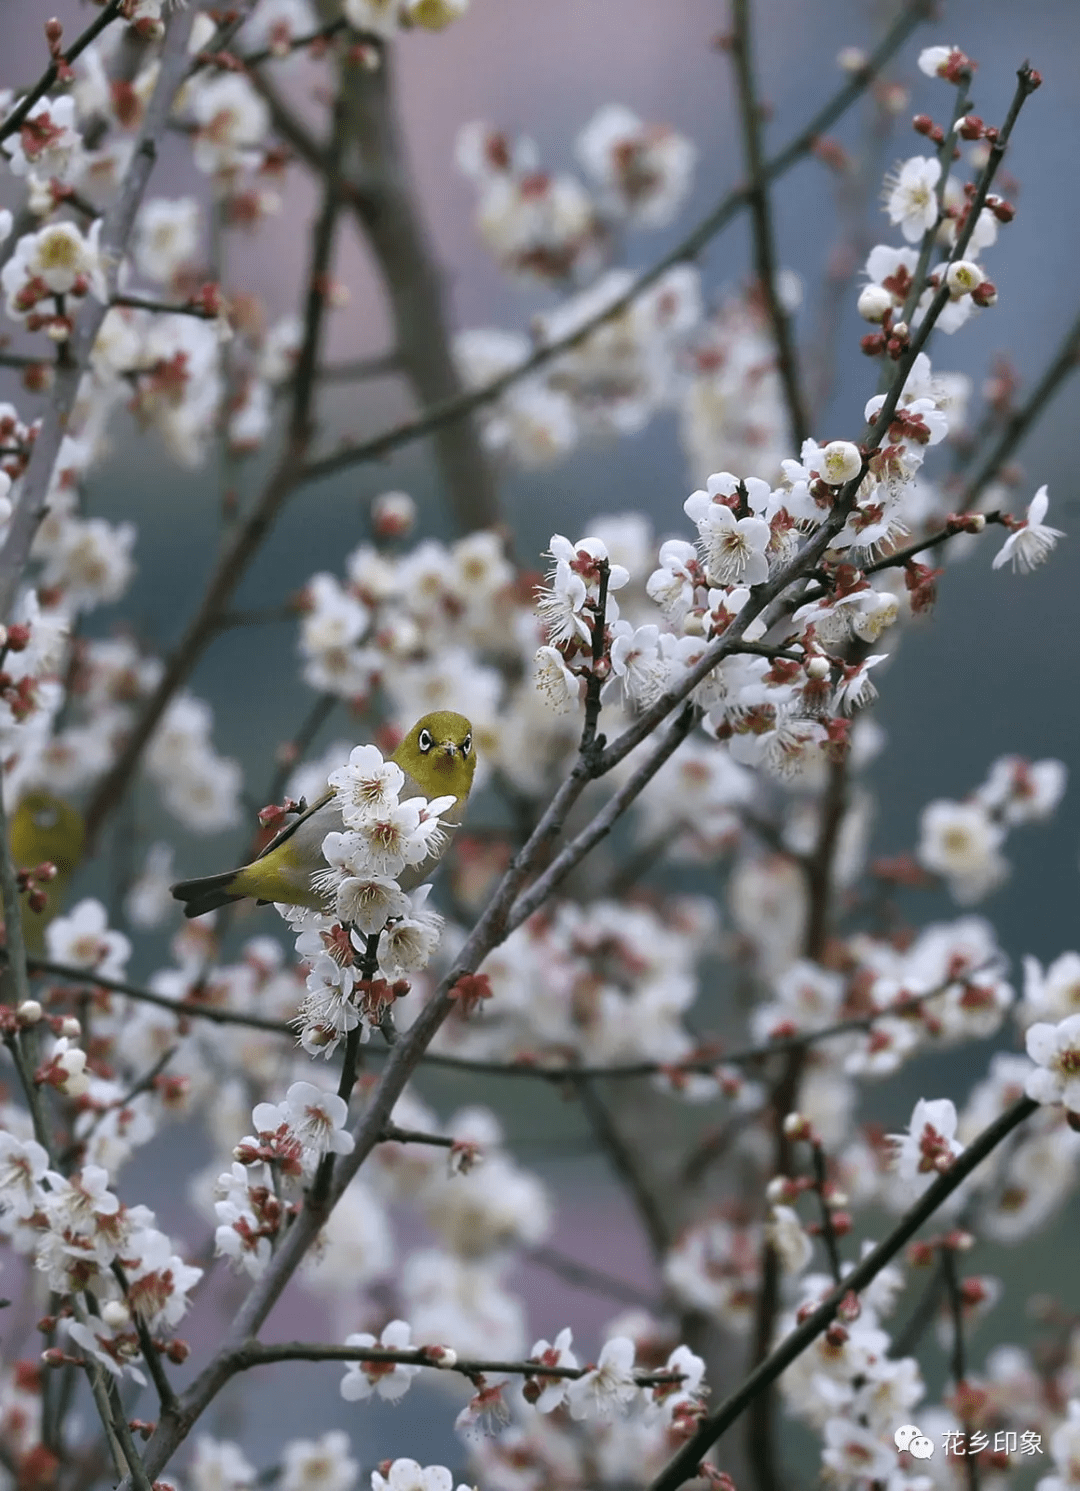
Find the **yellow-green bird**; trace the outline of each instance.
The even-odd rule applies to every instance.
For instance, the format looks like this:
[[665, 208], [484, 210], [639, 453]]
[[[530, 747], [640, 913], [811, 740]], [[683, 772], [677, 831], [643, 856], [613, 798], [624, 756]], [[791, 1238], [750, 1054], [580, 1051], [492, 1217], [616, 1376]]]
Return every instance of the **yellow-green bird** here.
[[70, 877], [81, 859], [85, 841], [85, 826], [81, 813], [69, 803], [42, 789], [34, 789], [24, 795], [12, 814], [9, 837], [12, 856], [17, 868], [32, 869], [47, 860], [56, 866], [57, 875], [35, 887], [45, 901], [38, 911], [24, 901], [23, 928], [26, 947], [33, 955], [43, 952], [45, 928], [60, 910]]
[[[171, 888], [173, 896], [184, 903], [184, 915], [191, 918], [243, 898], [322, 909], [327, 899], [311, 882], [328, 868], [321, 850], [327, 834], [345, 829], [341, 811], [332, 789], [281, 830], [252, 862], [240, 868], [181, 882]], [[420, 718], [390, 758], [406, 774], [399, 799], [453, 797], [454, 805], [439, 815], [441, 823], [453, 827], [461, 822], [472, 784], [476, 762], [470, 721], [458, 712], [438, 711]], [[432, 874], [447, 845], [448, 839], [419, 865], [409, 866], [397, 879], [403, 890], [412, 890]]]

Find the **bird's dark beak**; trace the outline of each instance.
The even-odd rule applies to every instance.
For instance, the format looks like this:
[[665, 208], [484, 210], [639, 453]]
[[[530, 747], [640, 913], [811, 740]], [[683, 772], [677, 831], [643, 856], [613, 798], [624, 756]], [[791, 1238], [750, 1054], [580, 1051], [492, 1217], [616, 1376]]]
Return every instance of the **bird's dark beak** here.
[[452, 760], [457, 753], [457, 746], [452, 742], [444, 742], [441, 748], [444, 754]]

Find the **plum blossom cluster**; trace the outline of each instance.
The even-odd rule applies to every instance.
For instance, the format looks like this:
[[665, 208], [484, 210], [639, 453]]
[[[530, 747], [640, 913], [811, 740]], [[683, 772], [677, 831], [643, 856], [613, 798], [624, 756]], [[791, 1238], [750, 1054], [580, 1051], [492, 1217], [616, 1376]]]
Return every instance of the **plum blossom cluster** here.
[[[631, 1310], [608, 1323], [599, 1356], [578, 1377], [544, 1375], [544, 1366], [581, 1370], [569, 1328], [559, 1332], [554, 1341], [536, 1341], [528, 1357], [541, 1368], [515, 1391], [500, 1385], [504, 1413], [496, 1435], [476, 1436], [472, 1427], [480, 1408], [475, 1399], [458, 1419], [459, 1427], [467, 1436], [473, 1462], [484, 1485], [507, 1491], [524, 1472], [531, 1480], [555, 1463], [569, 1485], [588, 1485], [590, 1475], [607, 1484], [628, 1475], [641, 1482], [661, 1469], [672, 1449], [688, 1436], [704, 1412], [704, 1362], [685, 1346], [674, 1346], [667, 1326], [642, 1310]], [[666, 1380], [647, 1387], [638, 1380], [644, 1369]]]
[[943, 878], [955, 900], [964, 905], [975, 903], [991, 893], [1008, 877], [1009, 864], [1000, 850], [1011, 828], [1048, 819], [1054, 813], [1066, 789], [1067, 772], [1064, 763], [1053, 759], [1031, 762], [1010, 755], [993, 763], [986, 781], [962, 803], [941, 799], [929, 804], [921, 815], [917, 859], [924, 869]]
[[[146, 1205], [126, 1206], [109, 1188], [109, 1173], [99, 1165], [85, 1164], [67, 1177], [52, 1169], [46, 1149], [28, 1134], [18, 1138], [19, 1122], [14, 1109], [0, 1136], [0, 1207], [5, 1238], [12, 1249], [30, 1260], [60, 1302], [57, 1323], [66, 1348], [56, 1348], [59, 1361], [67, 1351], [86, 1354], [117, 1378], [126, 1375], [139, 1384], [146, 1382], [139, 1363], [143, 1352], [136, 1324], [142, 1325], [166, 1349], [175, 1340], [174, 1332], [188, 1309], [189, 1295], [204, 1272], [178, 1256], [168, 1236], [157, 1228], [154, 1214]], [[88, 1294], [96, 1303], [92, 1313], [85, 1307]], [[121, 1265], [122, 1284], [114, 1265]]]
[[627, 107], [613, 104], [601, 108], [580, 133], [575, 150], [590, 184], [586, 185], [571, 174], [542, 170], [535, 142], [525, 137], [515, 139], [481, 121], [468, 124], [459, 133], [456, 150], [458, 168], [475, 183], [478, 194], [476, 222], [480, 235], [500, 265], [513, 276], [561, 285], [592, 276], [610, 254], [610, 239], [616, 225], [655, 229], [668, 223], [683, 205], [691, 186], [697, 151], [692, 142], [667, 125], [647, 123]]
[[320, 843], [327, 870], [320, 872], [311, 886], [324, 909], [290, 906], [281, 908], [295, 933], [297, 954], [310, 968], [299, 1020], [303, 1048], [329, 1056], [348, 1031], [359, 1030], [365, 1042], [387, 1014], [394, 1001], [409, 990], [405, 975], [425, 968], [438, 945], [443, 919], [426, 905], [431, 886], [421, 885], [407, 895], [400, 882], [416, 887], [437, 861], [449, 831], [440, 819], [456, 806], [453, 795], [428, 800], [420, 795], [399, 796], [406, 785], [405, 772], [373, 745], [355, 747], [347, 764], [328, 776], [332, 807], [339, 813], [343, 829], [327, 832]]
[[633, 275], [610, 264], [623, 230], [666, 225], [683, 205], [691, 186], [696, 156], [694, 145], [670, 126], [646, 123], [625, 106], [612, 104], [600, 109], [579, 136], [576, 149], [589, 184], [568, 173], [541, 170], [535, 144], [527, 138], [513, 139], [484, 123], [468, 124], [457, 137], [457, 165], [478, 189], [477, 229], [499, 264], [515, 279], [553, 285], [569, 291], [557, 309], [536, 314], [532, 338], [496, 328], [478, 328], [459, 334], [454, 350], [467, 383], [481, 385], [526, 363], [534, 345], [564, 340], [602, 315], [602, 323], [534, 377], [521, 378], [485, 418], [484, 435], [491, 449], [525, 465], [542, 465], [565, 456], [583, 437], [630, 433], [642, 428], [656, 412], [681, 401], [689, 376], [685, 366], [690, 338], [703, 316], [699, 275], [688, 267], [675, 267], [643, 294], [632, 296]]
[[[515, 931], [481, 966], [491, 988], [490, 1012], [483, 1021], [453, 1021], [443, 1028], [436, 1048], [454, 1054], [513, 1061], [525, 1059], [562, 1066], [572, 1051], [587, 1065], [605, 1065], [645, 1058], [675, 1067], [696, 1048], [685, 1020], [698, 997], [697, 961], [717, 938], [716, 909], [703, 897], [682, 897], [667, 902], [660, 908], [628, 907], [616, 901], [600, 899], [584, 905], [563, 901]], [[545, 990], [542, 1000], [534, 996], [538, 986]], [[715, 1093], [715, 1084], [706, 1082], [706, 1090]]]

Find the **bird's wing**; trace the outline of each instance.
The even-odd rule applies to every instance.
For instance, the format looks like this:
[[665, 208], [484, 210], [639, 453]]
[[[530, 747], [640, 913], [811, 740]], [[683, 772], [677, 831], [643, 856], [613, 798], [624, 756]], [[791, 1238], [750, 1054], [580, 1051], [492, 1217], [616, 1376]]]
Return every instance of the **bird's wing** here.
[[265, 857], [293, 835], [299, 827], [330, 802], [335, 794], [331, 788], [322, 797], [306, 808], [304, 812], [298, 814], [269, 841], [256, 857], [256, 860]]

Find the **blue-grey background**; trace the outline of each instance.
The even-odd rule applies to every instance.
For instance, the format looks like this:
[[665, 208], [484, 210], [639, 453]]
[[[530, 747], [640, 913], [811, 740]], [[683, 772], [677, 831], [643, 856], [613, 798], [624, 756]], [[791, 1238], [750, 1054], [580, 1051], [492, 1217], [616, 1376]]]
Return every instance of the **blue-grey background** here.
[[[599, 104], [616, 100], [692, 135], [702, 155], [692, 200], [671, 229], [630, 239], [628, 263], [647, 264], [741, 175], [728, 60], [709, 44], [728, 19], [718, 0], [544, 0], [474, 0], [469, 15], [443, 35], [406, 37], [400, 48], [401, 106], [418, 189], [447, 278], [456, 325], [524, 326], [545, 297], [507, 285], [479, 247], [471, 229], [473, 190], [452, 168], [456, 126], [478, 116], [537, 138], [545, 166], [573, 168], [573, 138]], [[1027, 578], [990, 570], [996, 535], [946, 574], [935, 615], [908, 634], [885, 680], [877, 715], [890, 740], [872, 775], [880, 800], [875, 847], [889, 853], [912, 846], [920, 807], [933, 796], [963, 796], [1002, 752], [1060, 756], [1076, 771], [1079, 543], [1066, 540], [1045, 570]], [[990, 122], [1001, 120], [1023, 58], [1040, 68], [1046, 83], [1026, 107], [1005, 166], [1020, 181], [1018, 217], [985, 257], [1001, 296], [996, 308], [932, 350], [936, 367], [968, 371], [978, 385], [995, 352], [1008, 351], [1026, 381], [1036, 376], [1080, 302], [1076, 189], [1080, 120], [1080, 16], [1074, 0], [951, 0], [903, 51], [890, 74], [913, 87], [885, 160], [916, 154], [923, 145], [904, 122], [919, 108], [942, 117], [950, 90], [916, 73], [917, 49], [933, 41], [959, 44], [978, 60], [974, 109]], [[212, 463], [196, 474], [172, 469], [157, 444], [120, 423], [113, 458], [89, 483], [91, 510], [139, 522], [138, 573], [122, 613], [147, 639], [168, 647], [194, 606], [217, 546], [220, 485]], [[504, 478], [503, 498], [522, 558], [536, 562], [553, 529], [575, 534], [590, 513], [644, 509], [662, 534], [683, 527], [681, 504], [690, 486], [672, 419], [660, 417], [635, 439], [580, 452], [558, 469]], [[285, 513], [238, 597], [240, 606], [276, 605], [321, 567], [339, 572], [343, 554], [366, 536], [365, 499], [391, 486], [409, 490], [422, 501], [422, 533], [449, 534], [426, 449], [419, 446], [301, 493]], [[578, 1256], [603, 1255], [611, 1270], [647, 1282], [649, 1264], [597, 1159], [544, 1159], [536, 1145], [575, 1136], [574, 1113], [550, 1093], [425, 1082], [424, 1090], [446, 1110], [459, 1101], [492, 1100], [560, 1193], [559, 1243]], [[297, 1394], [298, 1374], [265, 1374], [243, 1420], [220, 1419], [218, 1429], [239, 1434], [262, 1465], [288, 1436], [346, 1424], [365, 1465], [400, 1452], [458, 1463], [445, 1412], [415, 1392], [403, 1410], [352, 1409], [336, 1398], [337, 1369], [299, 1368], [313, 1393]], [[192, 687], [215, 704], [217, 748], [245, 761], [255, 796], [272, 773], [272, 748], [292, 732], [310, 700], [296, 676], [294, 628], [285, 625], [226, 634], [201, 662]], [[854, 0], [767, 0], [755, 6], [762, 93], [773, 105], [769, 147], [780, 146], [839, 84], [836, 54], [846, 44], [871, 45], [893, 8]], [[1077, 943], [1079, 819], [1075, 784], [1052, 825], [1017, 832], [1007, 846], [1014, 876], [986, 905], [1014, 959], [1029, 951], [1047, 960]], [[987, 1248], [976, 1264], [1014, 1284], [976, 1341], [975, 1360], [990, 1340], [1022, 1333], [1026, 1293], [1047, 1288], [1075, 1307], [1075, 1206], [1050, 1234], [1006, 1255]], [[811, 159], [786, 175], [773, 197], [782, 261], [802, 275], [811, 305], [833, 240], [833, 180]], [[1080, 379], [1065, 387], [1024, 449], [1017, 511], [1042, 482], [1050, 485], [1052, 523], [1080, 535], [1076, 490]], [[312, 198], [296, 172], [281, 219], [228, 251], [233, 285], [261, 294], [273, 313], [293, 306], [306, 246], [293, 226]], [[350, 242], [336, 268], [352, 289], [352, 304], [336, 317], [329, 349], [336, 358], [382, 350], [390, 333], [366, 251]], [[985, 1044], [907, 1073], [873, 1092], [871, 1108], [893, 1128], [905, 1123], [914, 1096], [962, 1096], [987, 1063]], [[824, 439], [856, 432], [877, 373], [856, 351], [862, 327], [850, 303], [843, 320], [835, 392], [817, 435]], [[370, 432], [407, 409], [399, 388], [389, 384], [333, 392], [325, 404], [332, 434]], [[527, 1281], [538, 1335], [576, 1318], [597, 1326], [614, 1311], [530, 1270]], [[44, 58], [39, 0], [6, 0], [5, 49], [13, 80], [33, 78]], [[700, 262], [711, 295], [748, 274], [748, 238], [741, 222], [715, 241]], [[124, 1194], [134, 1200], [164, 1155], [179, 1181], [191, 1160], [176, 1134], [125, 1173]], [[168, 150], [153, 192], [204, 190], [176, 148]], [[182, 842], [182, 869], [193, 873], [229, 856], [234, 841]], [[314, 1335], [324, 1324], [298, 1301], [284, 1309], [287, 1333]], [[919, 917], [957, 914], [944, 899], [925, 895], [909, 907]], [[90, 12], [68, 0], [55, 7], [72, 33]], [[854, 147], [861, 122], [856, 111], [834, 133]], [[136, 975], [156, 966], [148, 946], [132, 963]], [[882, 240], [897, 241], [883, 215], [877, 217]], [[94, 625], [109, 629], [118, 611], [96, 615]]]

